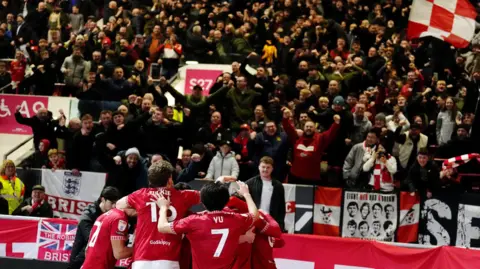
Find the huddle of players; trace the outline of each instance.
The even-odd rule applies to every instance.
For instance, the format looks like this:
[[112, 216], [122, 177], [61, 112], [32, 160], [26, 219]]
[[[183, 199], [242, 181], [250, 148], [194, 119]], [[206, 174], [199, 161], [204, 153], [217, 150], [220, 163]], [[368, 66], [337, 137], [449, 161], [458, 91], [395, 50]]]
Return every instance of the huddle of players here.
[[[86, 257], [82, 269], [113, 269], [117, 260], [132, 257], [131, 269], [169, 269], [188, 268], [190, 264], [184, 265], [185, 260], [190, 261], [190, 253], [185, 254], [185, 244], [191, 244], [191, 256], [193, 269], [210, 269], [251, 268], [276, 269], [271, 248], [282, 247], [281, 230], [277, 222], [268, 214], [258, 211], [246, 184], [238, 182], [239, 188], [235, 196], [230, 197], [227, 187], [219, 182], [208, 182], [200, 192], [192, 190], [178, 190], [173, 187], [172, 175], [174, 168], [167, 162], [162, 161], [152, 165], [148, 172], [149, 188], [141, 189], [117, 201], [116, 208], [105, 213], [97, 219], [91, 231], [86, 251]], [[133, 249], [126, 246], [128, 231], [127, 216], [138, 216]], [[201, 202], [207, 211], [187, 216], [190, 208]], [[183, 240], [183, 234], [188, 240]]]
[[382, 226], [382, 207], [380, 203], [373, 204], [372, 209], [372, 217], [371, 228], [367, 220], [367, 219], [370, 214], [370, 203], [363, 203], [359, 210], [358, 204], [355, 202], [350, 202], [347, 206], [348, 217], [350, 218], [347, 223], [348, 234], [343, 237], [352, 237], [368, 239], [373, 239], [385, 241], [393, 241], [393, 239], [395, 228], [391, 219], [393, 216], [394, 210], [393, 206], [387, 204], [385, 207], [385, 217]]

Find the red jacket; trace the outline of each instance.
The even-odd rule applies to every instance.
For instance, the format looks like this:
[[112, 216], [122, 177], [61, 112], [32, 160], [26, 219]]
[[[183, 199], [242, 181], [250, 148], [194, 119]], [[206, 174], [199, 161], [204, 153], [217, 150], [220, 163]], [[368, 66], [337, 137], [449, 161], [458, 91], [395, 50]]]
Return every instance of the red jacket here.
[[330, 128], [330, 129], [322, 133], [315, 133], [312, 137], [308, 138], [304, 136], [299, 137], [294, 127], [288, 119], [283, 119], [282, 124], [284, 129], [287, 134], [289, 139], [294, 146], [293, 149], [293, 158], [291, 170], [291, 174], [302, 179], [315, 181], [320, 179], [320, 166], [322, 155], [325, 150], [334, 139], [339, 128], [339, 124], [333, 123]]
[[19, 82], [23, 81], [25, 74], [26, 66], [26, 62], [25, 60], [19, 61], [15, 60], [11, 62], [11, 64], [10, 69], [12, 81]]

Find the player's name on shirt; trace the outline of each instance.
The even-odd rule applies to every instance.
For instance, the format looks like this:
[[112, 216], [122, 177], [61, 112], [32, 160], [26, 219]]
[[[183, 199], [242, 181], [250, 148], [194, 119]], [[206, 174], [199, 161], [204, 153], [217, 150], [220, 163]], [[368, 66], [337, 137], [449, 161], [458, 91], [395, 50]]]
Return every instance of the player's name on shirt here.
[[150, 195], [160, 194], [164, 196], [171, 196], [171, 194], [170, 190], [169, 190], [165, 188], [161, 188], [161, 189], [155, 191], [151, 190], [147, 193]]

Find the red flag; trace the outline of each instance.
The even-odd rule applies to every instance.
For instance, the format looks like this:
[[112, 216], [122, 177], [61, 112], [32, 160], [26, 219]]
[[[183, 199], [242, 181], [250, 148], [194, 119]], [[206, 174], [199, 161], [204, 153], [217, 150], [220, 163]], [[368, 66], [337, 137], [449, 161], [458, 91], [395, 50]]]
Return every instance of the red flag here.
[[408, 39], [418, 38], [428, 36], [432, 36], [445, 41], [456, 47], [461, 48], [467, 47], [474, 36], [475, 28], [475, 21], [477, 14], [475, 9], [468, 0], [414, 0], [410, 13], [407, 34]]
[[417, 193], [413, 196], [408, 192], [400, 192], [400, 215], [399, 226], [397, 230], [397, 242], [410, 243], [417, 242], [418, 238], [418, 231], [420, 207], [420, 199]]
[[332, 236], [340, 236], [340, 225], [341, 211], [342, 189], [338, 188], [317, 187], [315, 191], [314, 218], [314, 234]]

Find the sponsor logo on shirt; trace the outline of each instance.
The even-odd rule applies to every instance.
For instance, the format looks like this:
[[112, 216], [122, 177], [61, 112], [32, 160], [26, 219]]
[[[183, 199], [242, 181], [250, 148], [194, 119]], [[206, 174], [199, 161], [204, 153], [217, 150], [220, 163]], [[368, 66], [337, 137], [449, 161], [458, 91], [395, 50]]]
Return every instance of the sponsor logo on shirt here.
[[153, 245], [163, 245], [170, 246], [171, 244], [171, 242], [167, 241], [166, 241], [162, 239], [163, 240], [150, 240], [150, 244]]

